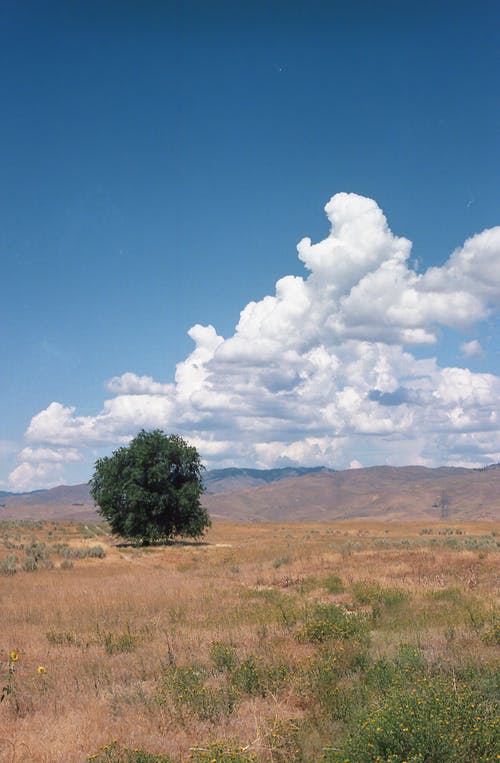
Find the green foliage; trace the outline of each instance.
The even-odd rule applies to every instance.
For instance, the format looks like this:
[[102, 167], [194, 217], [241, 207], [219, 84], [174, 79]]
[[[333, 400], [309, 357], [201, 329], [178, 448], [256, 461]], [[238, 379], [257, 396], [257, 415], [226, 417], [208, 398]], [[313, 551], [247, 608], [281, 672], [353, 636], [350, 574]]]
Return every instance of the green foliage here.
[[342, 581], [340, 577], [336, 575], [331, 575], [321, 581], [321, 585], [326, 589], [329, 594], [335, 594], [342, 593], [345, 589]]
[[286, 681], [289, 676], [291, 671], [289, 666], [281, 662], [271, 663], [267, 663], [260, 657], [251, 654], [236, 666], [233, 671], [231, 677], [231, 684], [238, 693], [264, 697], [269, 693], [274, 693], [280, 689]]
[[97, 752], [87, 757], [87, 763], [172, 763], [171, 757], [161, 754], [156, 754], [150, 753], [142, 749], [133, 749], [119, 745], [117, 741], [114, 741], [109, 744], [101, 746]]
[[368, 636], [368, 620], [364, 613], [349, 611], [339, 606], [331, 604], [317, 604], [298, 634], [299, 640], [307, 641], [313, 643], [321, 643], [334, 639], [351, 639], [365, 642]]
[[174, 666], [166, 670], [163, 679], [158, 696], [159, 704], [172, 706], [177, 718], [192, 715], [201, 720], [214, 722], [225, 716], [229, 715], [233, 710], [236, 697], [230, 686], [215, 687], [207, 684], [208, 674], [202, 667], [195, 666], [179, 667]]
[[244, 747], [239, 747], [231, 743], [222, 741], [214, 743], [202, 748], [200, 747], [193, 750], [189, 759], [189, 763], [256, 763], [257, 758]]
[[221, 641], [213, 641], [210, 646], [210, 656], [218, 673], [230, 672], [236, 667], [238, 660], [233, 646], [227, 642]]
[[491, 622], [487, 623], [481, 636], [482, 641], [487, 645], [491, 645], [500, 646], [500, 617], [498, 614], [493, 617]]
[[197, 450], [177, 435], [166, 435], [159, 430], [148, 432], [143, 430], [125, 447], [119, 448], [111, 456], [100, 459], [96, 462], [94, 474], [90, 482], [92, 496], [102, 516], [108, 520], [114, 533], [148, 543], [157, 540], [167, 540], [177, 536], [197, 538], [201, 536], [210, 524], [208, 514], [201, 504], [200, 499], [203, 490], [202, 477], [203, 468]]
[[273, 763], [303, 763], [304, 759], [301, 746], [299, 724], [294, 720], [285, 720], [275, 719], [269, 731], [267, 739], [268, 744], [271, 754], [271, 759]]
[[410, 683], [397, 673], [392, 683], [369, 709], [364, 718], [353, 732], [344, 750], [330, 753], [327, 759], [331, 762], [349, 760], [358, 763], [403, 763], [443, 763], [462, 763], [466, 760], [481, 763], [494, 760], [493, 752], [500, 745], [498, 719], [493, 707], [482, 700], [481, 694], [468, 688], [466, 684], [459, 685], [446, 677], [415, 674]]
[[0, 574], [7, 575], [11, 575], [15, 574], [18, 570], [18, 557], [14, 554], [9, 554], [0, 561]]
[[103, 643], [105, 650], [108, 655], [112, 655], [134, 651], [138, 644], [138, 638], [128, 631], [120, 634], [114, 634], [110, 632], [104, 634], [103, 639]]
[[362, 605], [380, 605], [387, 608], [397, 607], [406, 601], [408, 594], [403, 590], [396, 588], [383, 588], [378, 584], [365, 581], [357, 581], [352, 587], [352, 591], [356, 602]]
[[44, 542], [39, 542], [33, 541], [25, 548], [26, 554], [23, 562], [22, 569], [25, 571], [31, 572], [41, 568], [50, 569], [53, 567], [53, 563], [50, 557], [51, 548], [47, 546]]

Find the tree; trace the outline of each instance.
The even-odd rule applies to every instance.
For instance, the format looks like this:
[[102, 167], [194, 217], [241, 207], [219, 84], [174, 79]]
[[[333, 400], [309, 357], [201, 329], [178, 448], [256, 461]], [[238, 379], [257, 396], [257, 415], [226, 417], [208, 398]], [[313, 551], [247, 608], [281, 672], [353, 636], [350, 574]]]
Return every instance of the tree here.
[[166, 540], [177, 536], [199, 538], [211, 523], [206, 509], [201, 505], [200, 498], [203, 491], [202, 474], [204, 469], [196, 448], [189, 445], [178, 435], [167, 435], [158, 429], [150, 432], [143, 430], [126, 446], [119, 448], [110, 456], [97, 460], [93, 477], [90, 481], [91, 494], [101, 515], [109, 522], [114, 533], [130, 539], [141, 539], [145, 544], [157, 540]]

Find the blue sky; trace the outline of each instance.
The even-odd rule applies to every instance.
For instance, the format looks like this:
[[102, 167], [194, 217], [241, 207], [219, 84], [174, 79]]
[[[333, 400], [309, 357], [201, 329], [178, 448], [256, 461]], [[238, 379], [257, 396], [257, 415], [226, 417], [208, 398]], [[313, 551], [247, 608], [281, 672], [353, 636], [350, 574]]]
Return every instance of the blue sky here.
[[[1, 274], [0, 487], [17, 490], [87, 480], [96, 457], [127, 441], [142, 426], [177, 431], [196, 443], [208, 465], [266, 466], [305, 463], [344, 467], [377, 463], [480, 464], [500, 459], [498, 308], [500, 280], [498, 237], [498, 4], [494, 2], [394, 2], [194, 1], [178, 2], [5, 3], [0, 14], [1, 116], [0, 249]], [[380, 277], [366, 287], [360, 302], [352, 290], [377, 268], [399, 261], [390, 236], [413, 241], [404, 258], [407, 269], [374, 320], [387, 329], [373, 333], [362, 311], [391, 292]], [[361, 259], [367, 266], [337, 289], [338, 269], [323, 267], [312, 250], [300, 260], [295, 247], [305, 235], [325, 245], [333, 259], [354, 246], [343, 271]], [[340, 222], [361, 217], [368, 222], [346, 245]], [[472, 237], [489, 230], [453, 262], [447, 265], [450, 255]], [[275, 283], [289, 274], [302, 280], [307, 295], [297, 281], [276, 292]], [[187, 332], [194, 325], [214, 327], [213, 335], [196, 332], [196, 345]], [[327, 219], [323, 208], [331, 197], [344, 192], [357, 195], [337, 198]], [[257, 306], [236, 329], [242, 311], [253, 301]], [[371, 253], [371, 242], [380, 234], [382, 250]]]

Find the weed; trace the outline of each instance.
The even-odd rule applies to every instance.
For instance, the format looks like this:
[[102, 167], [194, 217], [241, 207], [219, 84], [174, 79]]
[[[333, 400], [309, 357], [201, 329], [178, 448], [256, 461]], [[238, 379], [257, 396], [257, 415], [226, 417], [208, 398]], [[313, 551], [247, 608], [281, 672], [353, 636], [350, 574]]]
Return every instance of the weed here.
[[15, 574], [18, 570], [18, 566], [19, 558], [14, 554], [9, 554], [0, 561], [0, 574], [7, 575], [11, 575]]
[[297, 639], [314, 643], [322, 643], [328, 640], [341, 639], [351, 639], [365, 642], [368, 636], [368, 619], [364, 613], [351, 611], [337, 605], [329, 604], [317, 604], [298, 633]]
[[227, 642], [221, 641], [213, 641], [210, 646], [210, 656], [215, 666], [216, 671], [220, 673], [233, 671], [232, 670], [236, 667], [238, 660], [233, 646]]
[[340, 577], [336, 575], [331, 575], [321, 581], [321, 586], [326, 589], [329, 594], [337, 594], [343, 592], [345, 589], [342, 581]]
[[303, 763], [304, 759], [300, 741], [300, 727], [296, 720], [285, 720], [275, 719], [272, 724], [268, 732], [267, 741], [273, 763]]
[[281, 557], [276, 559], [272, 564], [273, 569], [279, 569], [281, 566], [290, 564], [290, 557], [287, 555]]
[[411, 682], [395, 679], [393, 684], [384, 694], [371, 704], [364, 718], [357, 723], [344, 749], [340, 752], [330, 751], [325, 759], [329, 761], [353, 760], [357, 763], [370, 763], [377, 761], [384, 763], [419, 763], [432, 762], [462, 763], [466, 760], [487, 762], [494, 759], [494, 749], [498, 750], [500, 743], [498, 718], [492, 706], [483, 701], [480, 694], [468, 688], [465, 684], [459, 685], [441, 677], [414, 676]]
[[205, 747], [200, 747], [194, 748], [189, 759], [189, 763], [256, 763], [256, 757], [244, 747], [239, 747], [233, 743], [223, 741], [216, 742]]
[[253, 696], [259, 696], [264, 697], [269, 693], [275, 693], [280, 689], [289, 677], [291, 672], [290, 668], [287, 664], [278, 662], [268, 664], [261, 657], [250, 655], [235, 667], [231, 675], [231, 683], [233, 687], [237, 692]]
[[193, 666], [173, 667], [166, 670], [158, 695], [158, 702], [163, 705], [172, 705], [176, 713], [192, 715], [201, 720], [213, 722], [232, 713], [236, 699], [235, 693], [230, 686], [215, 687], [207, 684], [207, 672], [201, 667]]
[[97, 752], [92, 754], [87, 757], [87, 763], [172, 763], [171, 757], [161, 754], [153, 754], [141, 749], [133, 749], [119, 745], [116, 740], [111, 743], [101, 746]]

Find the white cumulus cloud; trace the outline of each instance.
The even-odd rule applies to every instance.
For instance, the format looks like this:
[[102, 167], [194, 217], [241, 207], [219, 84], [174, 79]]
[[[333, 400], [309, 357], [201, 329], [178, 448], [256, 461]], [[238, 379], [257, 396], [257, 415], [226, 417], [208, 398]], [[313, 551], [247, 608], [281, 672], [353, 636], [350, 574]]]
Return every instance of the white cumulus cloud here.
[[461, 343], [460, 348], [461, 352], [464, 357], [469, 358], [481, 357], [484, 352], [482, 346], [478, 340], [470, 340], [472, 341]]
[[[233, 335], [224, 339], [213, 326], [196, 325], [188, 331], [196, 347], [177, 367], [173, 385], [129, 372], [111, 379], [106, 386], [112, 395], [95, 416], [77, 416], [76, 409], [54, 402], [32, 418], [25, 436], [31, 447], [74, 448], [127, 442], [141, 427], [177, 432], [194, 442], [210, 465], [270, 465], [292, 463], [346, 466], [350, 464], [403, 463], [435, 464], [457, 462], [485, 463], [500, 450], [500, 376], [479, 374], [464, 368], [440, 367], [436, 357], [419, 358], [414, 347], [439, 347], [440, 326], [462, 331], [487, 318], [500, 302], [500, 226], [470, 237], [443, 265], [419, 274], [410, 267], [411, 241], [393, 234], [377, 202], [354, 194], [339, 193], [324, 207], [331, 227], [327, 238], [315, 244], [305, 237], [298, 245], [298, 254], [306, 269], [304, 277], [286, 276], [277, 281], [274, 293], [244, 307]], [[461, 352], [470, 358], [481, 349], [478, 340], [463, 343]]]

